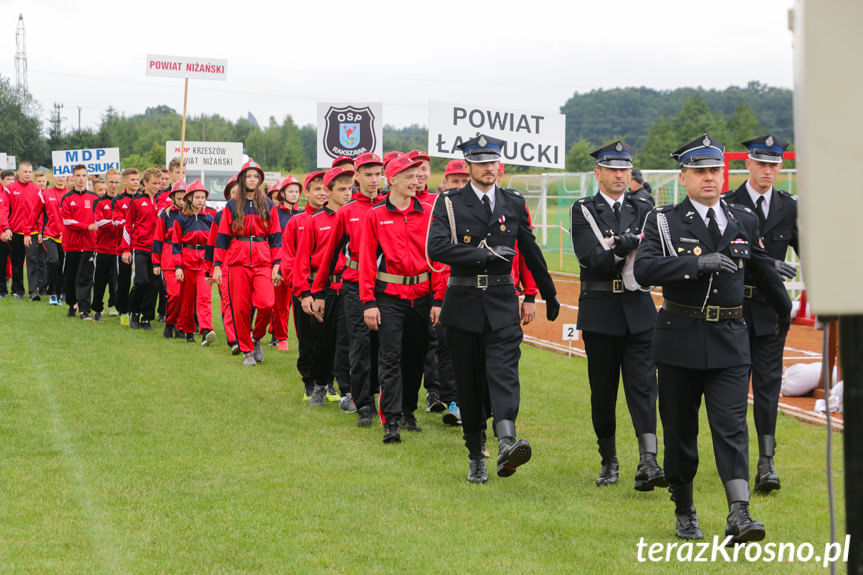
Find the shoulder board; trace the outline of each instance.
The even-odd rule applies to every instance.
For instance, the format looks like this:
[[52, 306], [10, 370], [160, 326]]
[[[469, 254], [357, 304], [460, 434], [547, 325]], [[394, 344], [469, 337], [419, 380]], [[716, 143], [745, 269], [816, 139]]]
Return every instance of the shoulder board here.
[[777, 190], [779, 195], [782, 197], [792, 200], [796, 202], [798, 199], [798, 197], [793, 195], [788, 192], [784, 190]]
[[450, 188], [452, 189], [445, 190], [443, 193], [446, 195], [450, 196], [454, 196], [460, 194], [463, 190], [459, 188]]
[[499, 187], [499, 191], [500, 190], [510, 195], [516, 196], [518, 197], [522, 197], [522, 194], [516, 190], [508, 188]]
[[639, 201], [649, 204], [651, 203], [649, 200], [643, 197], [639, 196], [638, 196], [634, 199], [636, 199]]
[[658, 206], [654, 208], [655, 211], [660, 212], [669, 212], [674, 210], [677, 209], [678, 205], [674, 204], [670, 204], [668, 205]]
[[744, 212], [753, 216], [756, 214], [748, 207], [741, 204], [733, 203], [727, 203], [726, 205], [735, 210]]

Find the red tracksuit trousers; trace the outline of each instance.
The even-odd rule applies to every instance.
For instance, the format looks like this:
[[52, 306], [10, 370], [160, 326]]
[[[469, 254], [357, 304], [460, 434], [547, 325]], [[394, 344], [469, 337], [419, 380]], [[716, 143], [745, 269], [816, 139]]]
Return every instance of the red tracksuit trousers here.
[[276, 341], [288, 340], [288, 322], [290, 311], [292, 304], [292, 299], [290, 286], [285, 281], [274, 288], [275, 302], [273, 307], [272, 320], [270, 328], [270, 332]]
[[[237, 342], [242, 352], [247, 353], [253, 350], [252, 338], [259, 340], [264, 337], [272, 315], [272, 308], [274, 304], [274, 287], [272, 283], [272, 267], [268, 266], [249, 267], [243, 266], [227, 266], [227, 275], [229, 279], [228, 292], [228, 302], [236, 331]], [[253, 330], [251, 325], [253, 306], [255, 310], [255, 321]]]
[[195, 314], [197, 313], [199, 327], [201, 332], [213, 329], [211, 300], [212, 288], [207, 284], [205, 272], [201, 270], [191, 270], [183, 268], [184, 280], [180, 285], [179, 306], [179, 314], [176, 326], [180, 331], [187, 334], [195, 332]]

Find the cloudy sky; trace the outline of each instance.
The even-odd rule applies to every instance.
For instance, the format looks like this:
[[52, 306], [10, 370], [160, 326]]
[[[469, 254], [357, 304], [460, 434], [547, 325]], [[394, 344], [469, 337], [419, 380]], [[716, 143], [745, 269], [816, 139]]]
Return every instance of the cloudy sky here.
[[385, 123], [396, 125], [427, 124], [427, 101], [434, 100], [542, 112], [556, 111], [574, 92], [639, 85], [663, 90], [689, 85], [720, 89], [756, 80], [774, 86], [793, 87], [792, 36], [787, 26], [792, 0], [729, 0], [719, 3], [619, 0], [612, 2], [559, 1], [437, 2], [418, 3], [327, 0], [282, 2], [253, 0], [230, 2], [190, 0], [137, 2], [97, 0], [0, 0], [0, 75], [15, 81], [15, 31], [19, 12], [25, 17], [29, 89], [40, 103], [46, 120], [55, 101], [63, 104], [64, 129], [77, 127], [79, 110], [82, 127], [97, 127], [108, 105], [130, 116], [162, 103], [182, 111], [183, 80], [145, 76], [147, 53], [228, 59], [227, 82], [191, 81], [189, 114], [218, 113], [233, 120], [252, 112], [261, 122], [290, 115], [300, 124], [313, 123], [318, 101], [383, 102]]

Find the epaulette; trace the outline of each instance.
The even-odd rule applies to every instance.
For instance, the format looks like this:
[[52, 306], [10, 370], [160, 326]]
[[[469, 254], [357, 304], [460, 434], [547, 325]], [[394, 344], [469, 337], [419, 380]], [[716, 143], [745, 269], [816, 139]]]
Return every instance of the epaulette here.
[[645, 203], [646, 203], [650, 204], [651, 202], [645, 198], [640, 196], [636, 196], [635, 199], [636, 199]]
[[654, 208], [655, 211], [662, 212], [668, 212], [677, 209], [678, 205], [676, 204], [670, 204], [668, 205], [658, 206]]
[[461, 193], [463, 189], [464, 188], [450, 188], [452, 189], [445, 190], [443, 193], [444, 195], [453, 196], [454, 196]]
[[575, 202], [578, 204], [583, 204], [587, 198], [588, 197], [583, 197], [585, 198], [581, 198]]
[[521, 193], [514, 189], [499, 187], [498, 189], [504, 192], [517, 197], [522, 197]]
[[780, 196], [790, 199], [794, 201], [798, 201], [798, 197], [784, 190], [777, 190]]

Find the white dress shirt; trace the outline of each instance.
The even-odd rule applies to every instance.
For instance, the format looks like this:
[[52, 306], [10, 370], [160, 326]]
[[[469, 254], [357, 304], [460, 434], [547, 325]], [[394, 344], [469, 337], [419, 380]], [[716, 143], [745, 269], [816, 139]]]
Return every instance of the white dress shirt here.
[[750, 184], [749, 180], [746, 181], [746, 189], [757, 211], [757, 199], [762, 196], [764, 199], [762, 206], [764, 218], [767, 219], [769, 213], [769, 209], [772, 196], [773, 188], [762, 194], [756, 191]]
[[496, 194], [496, 185], [493, 185], [488, 191], [484, 193], [474, 185], [473, 181], [470, 181], [472, 189], [481, 203], [483, 196], [489, 196], [490, 207], [493, 213], [495, 208]]
[[708, 206], [700, 203], [690, 198], [690, 201], [695, 208], [697, 212], [704, 222], [706, 227], [709, 225], [709, 221], [707, 217], [707, 212], [710, 207], [714, 208], [715, 218], [720, 234], [724, 234], [727, 224], [727, 217], [721, 206], [721, 202], [717, 202], [714, 206]]

